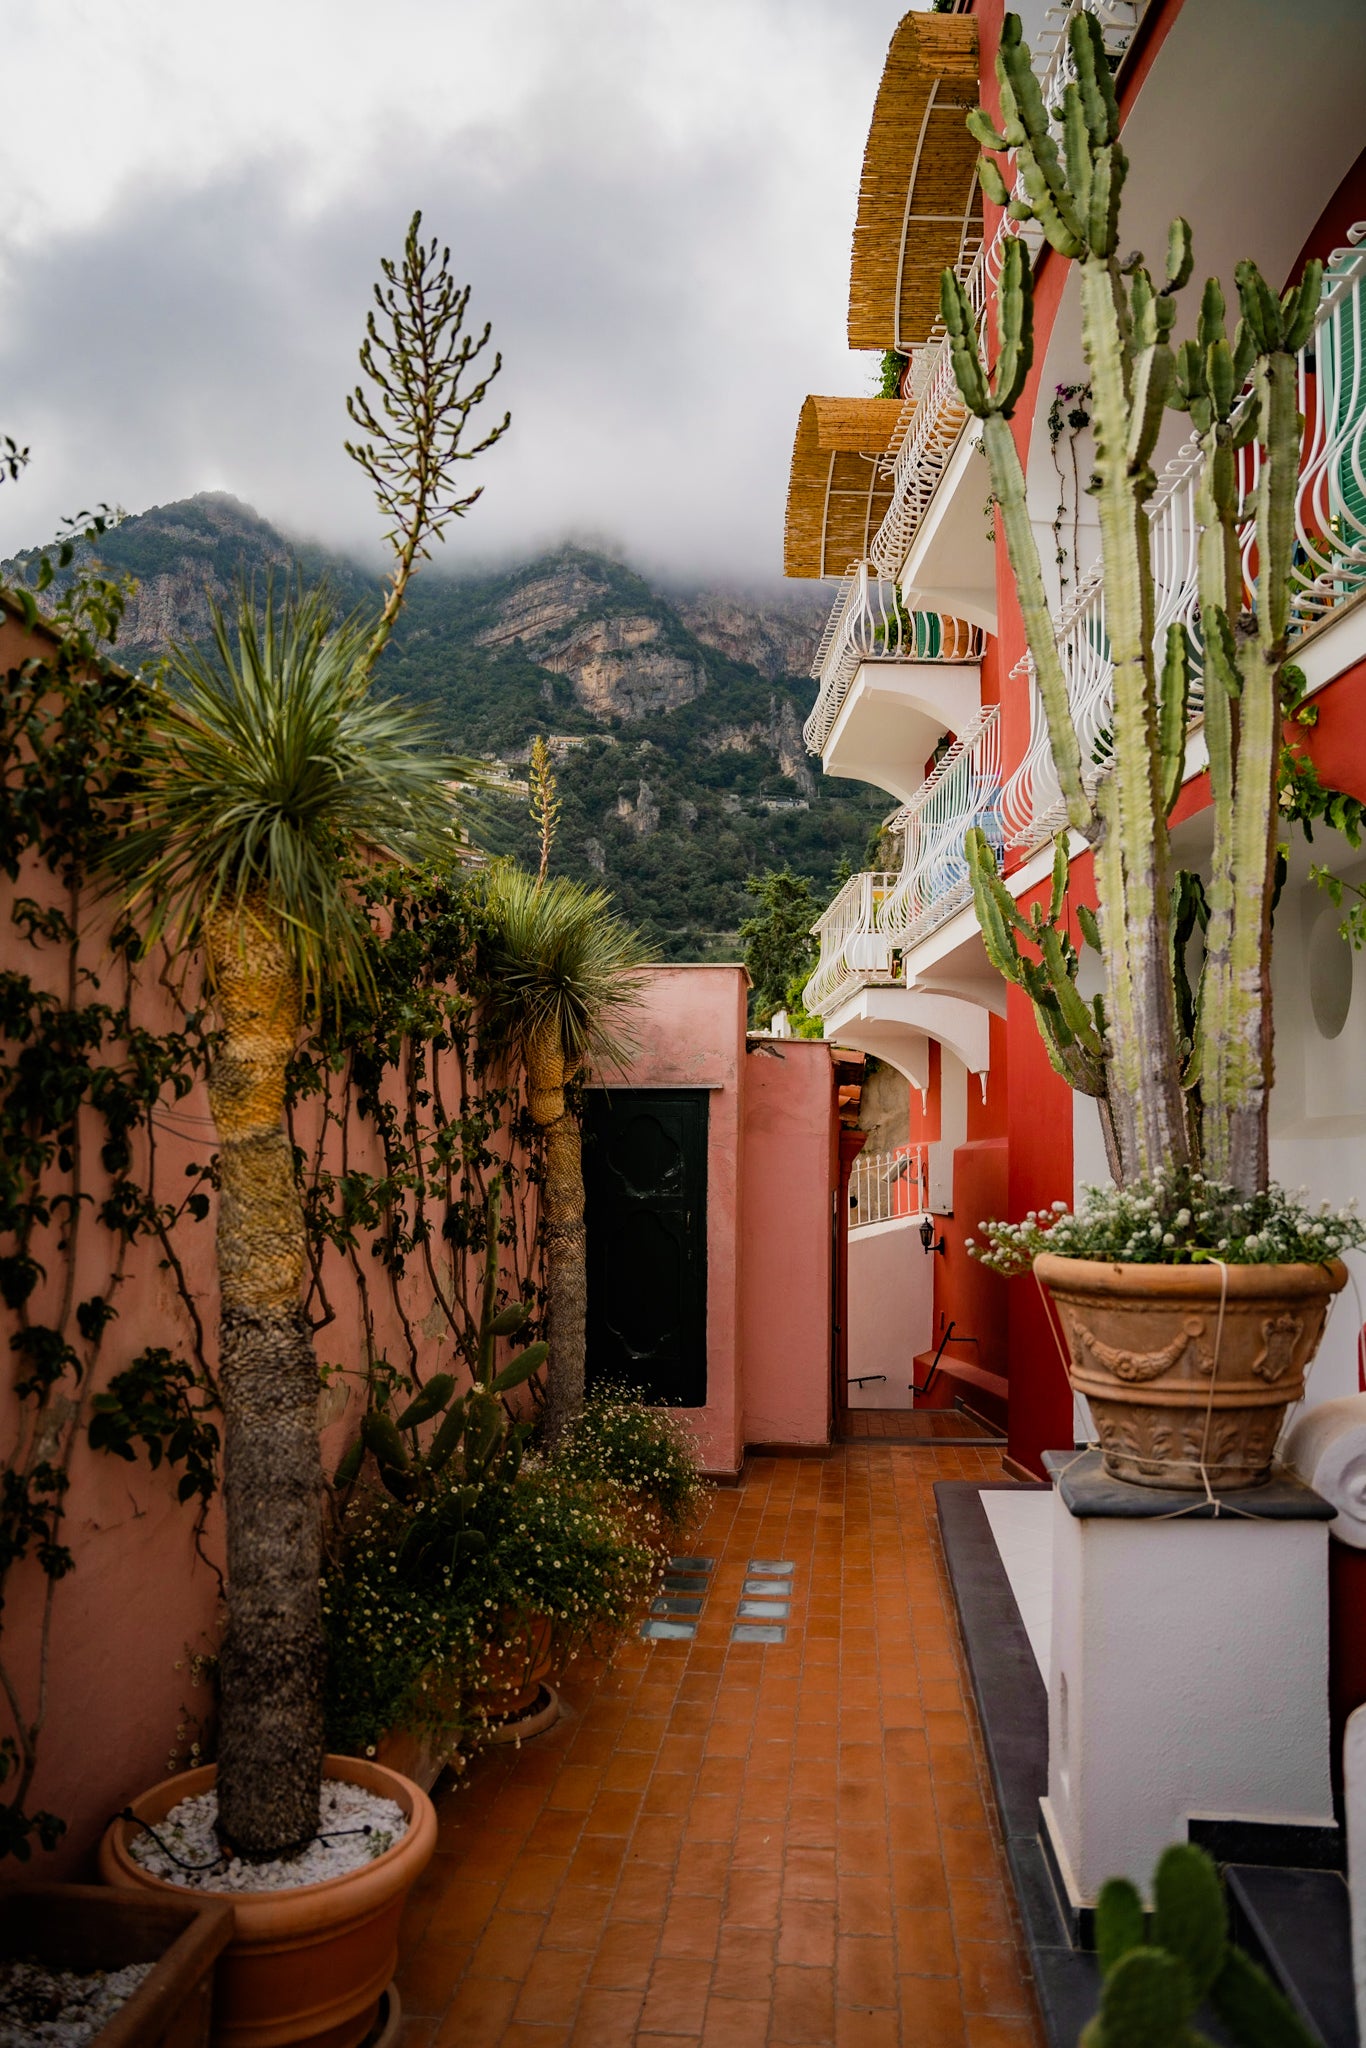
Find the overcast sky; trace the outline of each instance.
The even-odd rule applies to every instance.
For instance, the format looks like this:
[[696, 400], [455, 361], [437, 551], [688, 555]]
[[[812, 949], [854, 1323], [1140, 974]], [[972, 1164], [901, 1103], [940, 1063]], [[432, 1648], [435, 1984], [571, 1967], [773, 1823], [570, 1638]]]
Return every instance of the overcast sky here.
[[752, 582], [779, 574], [784, 483], [797, 409], [806, 391], [867, 392], [873, 363], [844, 346], [848, 255], [863, 143], [898, 0], [230, 0], [70, 0], [59, 8], [8, 1], [3, 11], [9, 88], [0, 140], [0, 429], [33, 448], [25, 477], [0, 489], [0, 554], [50, 535], [60, 517], [104, 500], [137, 511], [205, 489], [231, 490], [288, 530], [356, 551], [374, 546], [378, 523], [364, 478], [343, 456], [344, 404], [378, 257], [398, 252], [413, 207], [445, 242], [505, 358], [495, 397], [514, 414], [511, 435], [481, 463], [485, 495], [443, 550], [450, 567], [522, 554], [565, 535], [608, 540], [654, 571]]

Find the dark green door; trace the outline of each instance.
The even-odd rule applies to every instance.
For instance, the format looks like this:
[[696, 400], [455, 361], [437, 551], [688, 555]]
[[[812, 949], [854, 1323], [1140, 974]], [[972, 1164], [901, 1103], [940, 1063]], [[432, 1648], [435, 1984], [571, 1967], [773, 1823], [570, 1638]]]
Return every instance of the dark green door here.
[[644, 1089], [589, 1090], [586, 1096], [584, 1143], [588, 1277], [587, 1374], [589, 1387], [611, 1384], [640, 1389], [648, 1399], [696, 1408], [706, 1403], [706, 1217], [708, 1096], [705, 1092]]

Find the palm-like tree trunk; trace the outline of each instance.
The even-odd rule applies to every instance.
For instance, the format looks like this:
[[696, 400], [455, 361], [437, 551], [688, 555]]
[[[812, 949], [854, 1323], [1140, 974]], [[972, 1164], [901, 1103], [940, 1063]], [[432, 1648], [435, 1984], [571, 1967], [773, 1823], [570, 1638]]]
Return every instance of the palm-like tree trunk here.
[[220, 1182], [217, 1246], [221, 1292], [220, 1369], [225, 1428], [224, 1473], [228, 1536], [228, 1625], [221, 1658], [219, 1813], [223, 1835], [244, 1857], [269, 1859], [312, 1837], [317, 1828], [324, 1738], [320, 1596], [322, 1475], [317, 1434], [318, 1368], [301, 1297], [306, 1258], [303, 1216], [283, 1121], [284, 1075], [300, 1029], [300, 987], [280, 921], [258, 901], [215, 911], [207, 920], [206, 944], [223, 1038], [209, 1077], [209, 1094], [219, 1142]]
[[546, 1266], [548, 1355], [546, 1436], [552, 1444], [582, 1408], [585, 1388], [586, 1315], [586, 1243], [580, 1130], [566, 1102], [565, 1086], [574, 1071], [565, 1058], [558, 1028], [548, 1024], [534, 1034], [526, 1050], [531, 1115], [545, 1133], [545, 1177], [542, 1194], [542, 1224]]

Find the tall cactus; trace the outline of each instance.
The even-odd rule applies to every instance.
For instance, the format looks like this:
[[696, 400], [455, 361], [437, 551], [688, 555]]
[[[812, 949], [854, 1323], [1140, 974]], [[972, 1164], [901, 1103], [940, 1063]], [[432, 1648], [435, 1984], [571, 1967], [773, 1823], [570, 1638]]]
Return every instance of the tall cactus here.
[[[1012, 196], [992, 155], [981, 160], [983, 189], [1018, 221], [1035, 222], [1058, 255], [1077, 264], [1096, 442], [1095, 476], [1113, 693], [1109, 767], [1089, 797], [1010, 418], [1032, 365], [1032, 271], [1021, 240], [1006, 241], [997, 295], [996, 375], [988, 381], [967, 296], [953, 271], [943, 273], [941, 302], [959, 388], [982, 430], [1069, 823], [1094, 841], [1106, 988], [1094, 1056], [1086, 1032], [1059, 1044], [1057, 1020], [1081, 1017], [1075, 954], [1030, 932], [1041, 959], [1022, 954], [989, 848], [969, 848], [978, 914], [995, 962], [1030, 992], [1054, 1064], [1105, 1106], [1119, 1179], [1130, 1181], [1195, 1164], [1251, 1193], [1267, 1183], [1266, 1120], [1271, 1071], [1269, 952], [1275, 853], [1279, 672], [1285, 657], [1298, 447], [1294, 356], [1309, 332], [1319, 294], [1319, 266], [1310, 265], [1300, 286], [1278, 302], [1250, 263], [1237, 270], [1242, 323], [1230, 344], [1217, 282], [1206, 286], [1197, 340], [1172, 350], [1177, 297], [1192, 272], [1191, 236], [1184, 220], [1172, 223], [1161, 286], [1138, 256], [1119, 260], [1119, 205], [1128, 170], [1117, 103], [1098, 22], [1081, 9], [1068, 27], [1074, 69], [1053, 134], [1017, 16], [1007, 16], [997, 57], [1001, 129], [979, 108], [967, 124], [987, 151], [1014, 152], [1020, 190]], [[1191, 651], [1185, 629], [1174, 624], [1159, 650], [1147, 507], [1156, 485], [1152, 461], [1166, 406], [1190, 411], [1200, 439], [1200, 593], [1216, 846], [1208, 942], [1192, 1047], [1181, 1023], [1173, 933], [1176, 886], [1167, 822], [1182, 779]], [[1264, 447], [1258, 489], [1258, 598], [1255, 630], [1239, 622], [1236, 450], [1257, 433]]]

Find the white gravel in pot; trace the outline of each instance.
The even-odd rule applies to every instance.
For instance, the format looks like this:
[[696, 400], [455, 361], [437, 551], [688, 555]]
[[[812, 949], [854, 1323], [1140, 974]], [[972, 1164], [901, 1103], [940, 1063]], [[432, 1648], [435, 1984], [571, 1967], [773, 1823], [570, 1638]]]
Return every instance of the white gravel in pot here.
[[147, 1978], [154, 1966], [151, 1962], [127, 1965], [117, 1969], [84, 1972], [52, 1968], [36, 1961], [17, 1959], [0, 1962], [0, 2048], [85, 2048]]
[[130, 1827], [129, 1850], [148, 1873], [185, 1887], [217, 1892], [271, 1891], [318, 1883], [346, 1874], [380, 1856], [406, 1833], [408, 1822], [398, 1803], [360, 1786], [329, 1778], [322, 1786], [318, 1837], [295, 1855], [265, 1863], [225, 1857], [216, 1834], [217, 1798], [215, 1789], [181, 1800], [155, 1827], [155, 1834]]

